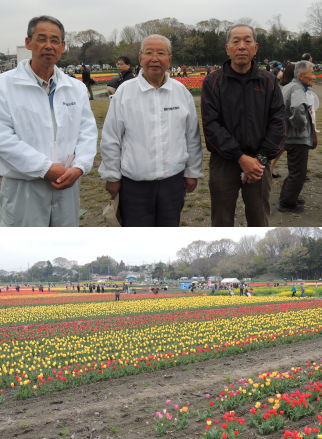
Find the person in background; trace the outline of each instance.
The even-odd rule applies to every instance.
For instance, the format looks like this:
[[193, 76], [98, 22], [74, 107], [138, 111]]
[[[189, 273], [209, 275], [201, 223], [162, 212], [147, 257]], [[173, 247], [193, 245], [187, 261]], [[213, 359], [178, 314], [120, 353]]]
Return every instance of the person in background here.
[[[285, 68], [283, 75], [280, 81], [280, 86], [283, 87], [289, 83], [294, 79], [294, 75], [295, 65], [294, 63], [289, 62]], [[284, 151], [280, 151], [282, 152], [275, 158], [271, 160], [270, 168], [271, 172], [272, 178], [279, 178], [282, 176], [278, 173], [274, 173], [274, 169], [277, 162], [281, 156]]]
[[82, 74], [82, 81], [86, 86], [89, 93], [89, 99], [92, 100], [94, 99], [93, 94], [92, 87], [92, 81], [93, 81], [91, 77], [89, 68], [85, 65], [83, 64], [81, 68]]
[[79, 226], [80, 191], [80, 177], [90, 171], [96, 154], [97, 130], [95, 119], [91, 110], [85, 85], [62, 72], [56, 65], [65, 49], [65, 32], [62, 23], [54, 17], [40, 16], [30, 20], [25, 41], [26, 48], [31, 50], [31, 60], [27, 59], [20, 62], [16, 68], [0, 75], [0, 174], [2, 178], [0, 193], [0, 226], [30, 227], [64, 227]]
[[283, 183], [280, 194], [280, 201], [278, 209], [281, 212], [291, 212], [296, 213], [303, 212], [305, 201], [299, 198], [300, 193], [303, 187], [306, 175], [309, 149], [315, 148], [317, 145], [316, 133], [312, 121], [310, 104], [308, 100], [307, 93], [308, 88], [312, 86], [315, 79], [312, 62], [306, 61], [300, 61], [296, 63], [294, 73], [295, 77], [290, 83], [283, 87], [283, 96], [286, 108], [288, 127], [288, 133], [285, 145], [285, 149], [287, 152], [288, 175]]
[[113, 96], [115, 93], [117, 89], [123, 82], [134, 78], [135, 76], [133, 73], [130, 59], [126, 56], [122, 56], [118, 58], [116, 62], [116, 66], [119, 71], [119, 75], [118, 76], [113, 78], [109, 81], [107, 83], [107, 93], [109, 97]]

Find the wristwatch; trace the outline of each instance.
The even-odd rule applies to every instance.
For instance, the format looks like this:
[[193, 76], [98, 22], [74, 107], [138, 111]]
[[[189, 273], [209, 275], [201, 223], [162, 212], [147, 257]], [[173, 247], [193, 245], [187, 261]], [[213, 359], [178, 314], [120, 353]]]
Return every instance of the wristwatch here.
[[257, 154], [256, 157], [259, 162], [263, 165], [266, 166], [269, 162], [268, 158], [267, 157], [262, 155], [263, 154]]

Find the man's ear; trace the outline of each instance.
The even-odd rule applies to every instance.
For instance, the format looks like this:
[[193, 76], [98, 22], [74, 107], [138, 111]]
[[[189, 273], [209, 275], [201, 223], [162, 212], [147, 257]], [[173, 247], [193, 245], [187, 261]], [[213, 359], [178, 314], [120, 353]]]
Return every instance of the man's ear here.
[[30, 44], [31, 42], [31, 38], [27, 37], [25, 39], [25, 47], [29, 50], [31, 50]]

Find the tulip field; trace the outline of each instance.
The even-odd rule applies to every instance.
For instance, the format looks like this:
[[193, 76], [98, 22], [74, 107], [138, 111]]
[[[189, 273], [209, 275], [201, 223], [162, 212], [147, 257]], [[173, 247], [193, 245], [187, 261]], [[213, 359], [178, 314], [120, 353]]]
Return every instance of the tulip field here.
[[[179, 368], [187, 368], [192, 371], [210, 361], [214, 364], [226, 358], [232, 359], [265, 349], [288, 349], [292, 345], [321, 341], [322, 317], [321, 309], [322, 299], [317, 297], [293, 298], [289, 295], [251, 296], [217, 296], [181, 293], [165, 294], [156, 297], [151, 294], [121, 294], [121, 301], [115, 301], [113, 294], [64, 293], [51, 291], [47, 293], [1, 293], [0, 299], [0, 413], [8, 403], [19, 406], [37, 399], [44, 402], [58, 391], [84, 392], [87, 386], [97, 383], [113, 383], [114, 388], [119, 380], [132, 380], [133, 385], [145, 375], [150, 380], [159, 373], [167, 376]], [[267, 364], [256, 379], [247, 376], [238, 384], [229, 383], [218, 395], [210, 391], [202, 409], [194, 409], [191, 402], [183, 403], [182, 399], [155, 408], [143, 423], [145, 429], [150, 429], [148, 437], [167, 435], [176, 430], [177, 437], [189, 437], [179, 434], [197, 421], [196, 434], [207, 439], [248, 437], [245, 431], [251, 429], [261, 434], [276, 434], [270, 438], [299, 437], [320, 438], [321, 391], [321, 364], [318, 358], [299, 366], [294, 358], [294, 369], [282, 372], [273, 372]], [[284, 426], [307, 417], [310, 421], [302, 436], [290, 435], [297, 430], [286, 429], [289, 435], [284, 435]], [[293, 416], [289, 407], [301, 400], [301, 416]], [[247, 409], [247, 417], [243, 408], [243, 417], [238, 411], [245, 405]], [[266, 426], [273, 420], [273, 427]]]

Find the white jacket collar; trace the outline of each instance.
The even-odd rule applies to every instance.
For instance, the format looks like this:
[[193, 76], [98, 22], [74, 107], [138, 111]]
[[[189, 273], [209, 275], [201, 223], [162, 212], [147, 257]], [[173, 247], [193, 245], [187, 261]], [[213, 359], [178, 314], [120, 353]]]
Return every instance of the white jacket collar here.
[[[31, 73], [33, 72], [29, 72], [25, 65], [31, 61], [29, 59], [25, 59], [20, 62], [19, 63], [14, 74], [15, 79], [17, 84], [25, 84], [38, 86], [37, 78]], [[65, 75], [56, 65], [54, 66], [55, 76], [57, 79], [57, 86], [61, 87], [62, 86], [71, 86], [68, 75]]]
[[[145, 91], [150, 90], [154, 88], [144, 77], [143, 74], [143, 69], [142, 69], [139, 71], [138, 78], [139, 85], [142, 91]], [[166, 77], [164, 84], [159, 88], [162, 89], [172, 90], [172, 88], [171, 79], [168, 72], [165, 72], [165, 79]]]

